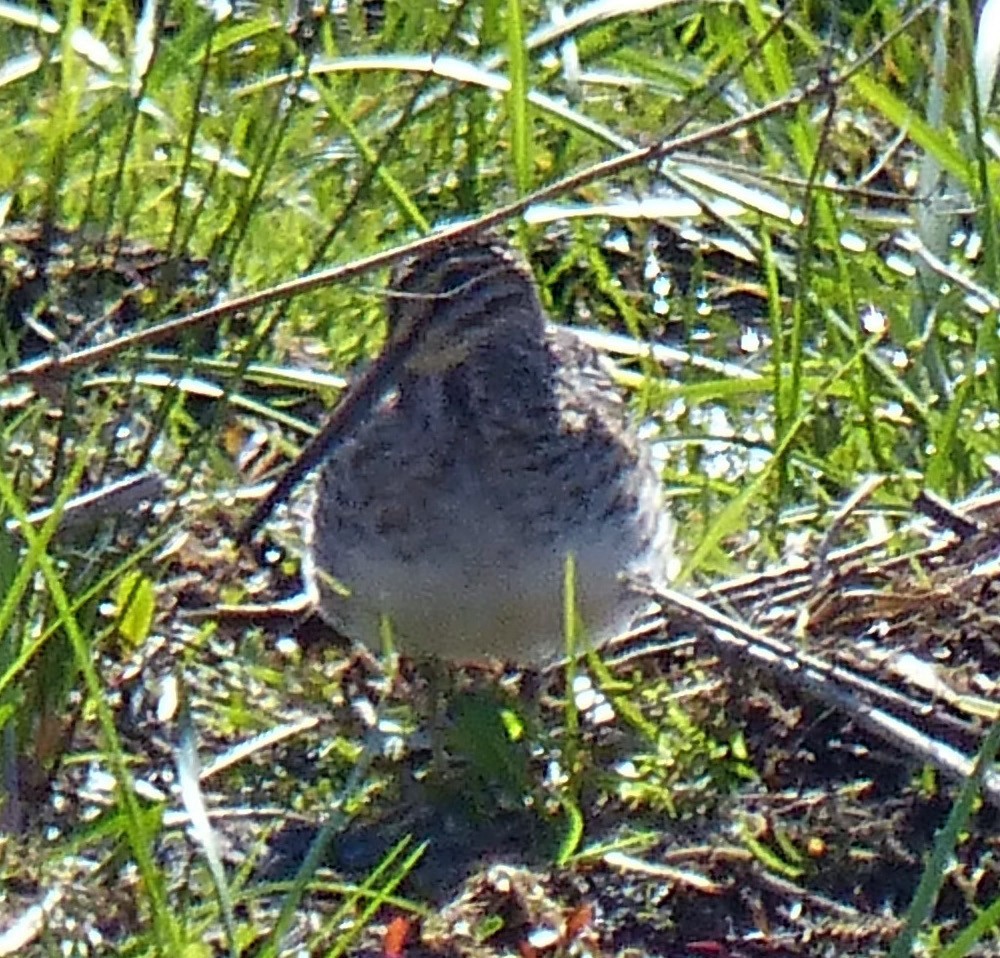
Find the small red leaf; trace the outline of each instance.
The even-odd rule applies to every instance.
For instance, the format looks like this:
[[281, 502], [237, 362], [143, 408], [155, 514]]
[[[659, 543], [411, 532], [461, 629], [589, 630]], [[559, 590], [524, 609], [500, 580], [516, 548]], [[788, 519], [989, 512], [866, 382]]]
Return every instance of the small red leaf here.
[[410, 919], [401, 915], [394, 918], [387, 927], [383, 939], [382, 945], [384, 958], [404, 958], [406, 944], [412, 928], [412, 923]]

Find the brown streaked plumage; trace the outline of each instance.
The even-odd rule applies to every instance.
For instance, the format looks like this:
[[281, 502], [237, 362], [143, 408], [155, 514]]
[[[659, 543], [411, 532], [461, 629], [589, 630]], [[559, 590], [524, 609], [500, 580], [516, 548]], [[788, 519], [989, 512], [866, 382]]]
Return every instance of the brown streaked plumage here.
[[381, 617], [387, 616], [400, 652], [462, 660], [490, 657], [535, 666], [558, 658], [564, 647], [562, 590], [567, 553], [575, 555], [577, 604], [591, 640], [597, 644], [627, 627], [649, 602], [628, 584], [635, 579], [663, 586], [672, 549], [672, 523], [661, 502], [661, 481], [601, 358], [569, 332], [548, 326], [530, 270], [509, 248], [493, 239], [462, 239], [412, 260], [393, 276], [388, 303], [390, 364], [365, 401], [378, 403], [321, 462], [307, 538], [306, 574], [322, 615], [347, 636], [378, 649]]

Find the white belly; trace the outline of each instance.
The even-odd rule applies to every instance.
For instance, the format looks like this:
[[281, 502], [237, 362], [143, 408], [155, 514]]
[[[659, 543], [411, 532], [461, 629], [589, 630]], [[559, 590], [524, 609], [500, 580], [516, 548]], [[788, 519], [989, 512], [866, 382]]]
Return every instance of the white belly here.
[[[382, 645], [381, 619], [388, 621], [396, 648], [408, 655], [432, 655], [459, 661], [493, 658], [535, 666], [556, 660], [565, 653], [564, 590], [566, 550], [527, 551], [512, 562], [510, 552], [492, 550], [487, 543], [480, 543], [477, 552], [429, 562], [419, 555], [404, 563], [370, 553], [345, 554], [337, 564], [347, 596], [310, 562], [305, 573], [322, 615], [349, 637], [379, 651]], [[575, 598], [586, 641], [597, 644], [624, 630], [649, 602], [628, 588], [621, 571], [637, 556], [623, 554], [621, 542], [591, 543], [575, 551]]]

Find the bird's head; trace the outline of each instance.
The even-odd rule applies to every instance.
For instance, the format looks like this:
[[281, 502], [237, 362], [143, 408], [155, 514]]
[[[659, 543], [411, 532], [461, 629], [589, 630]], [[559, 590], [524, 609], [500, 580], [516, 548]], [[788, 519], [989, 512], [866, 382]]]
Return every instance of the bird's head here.
[[412, 258], [394, 272], [388, 298], [388, 338], [382, 353], [345, 395], [328, 421], [248, 518], [240, 532], [240, 539], [247, 542], [277, 504], [285, 499], [304, 476], [357, 429], [378, 403], [405, 380], [416, 381], [445, 376], [478, 350], [511, 347], [514, 353], [536, 344], [544, 337], [545, 317], [530, 270], [506, 245], [495, 239], [481, 237], [451, 241]]
[[388, 298], [389, 349], [400, 348], [400, 360], [411, 375], [439, 375], [464, 362], [472, 351], [485, 344], [496, 344], [526, 336], [538, 339], [544, 331], [545, 319], [530, 268], [505, 245], [495, 239], [479, 237], [460, 240], [415, 257], [393, 273]]

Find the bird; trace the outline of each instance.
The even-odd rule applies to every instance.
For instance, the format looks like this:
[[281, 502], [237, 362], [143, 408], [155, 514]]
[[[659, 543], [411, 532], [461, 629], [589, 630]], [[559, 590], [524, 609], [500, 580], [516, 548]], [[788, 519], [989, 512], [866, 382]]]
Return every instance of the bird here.
[[498, 661], [540, 669], [561, 660], [566, 650], [563, 597], [568, 557], [572, 555], [577, 609], [587, 641], [597, 646], [628, 628], [650, 606], [649, 590], [665, 585], [674, 549], [674, 523], [664, 503], [662, 479], [605, 359], [567, 328], [549, 324], [530, 265], [497, 235], [453, 239], [410, 258], [392, 273], [387, 294], [387, 343], [372, 371], [341, 403], [357, 414], [320, 461], [304, 535], [303, 569], [307, 590], [322, 618], [343, 635], [378, 652], [389, 629], [394, 649], [405, 656], [457, 662]]

